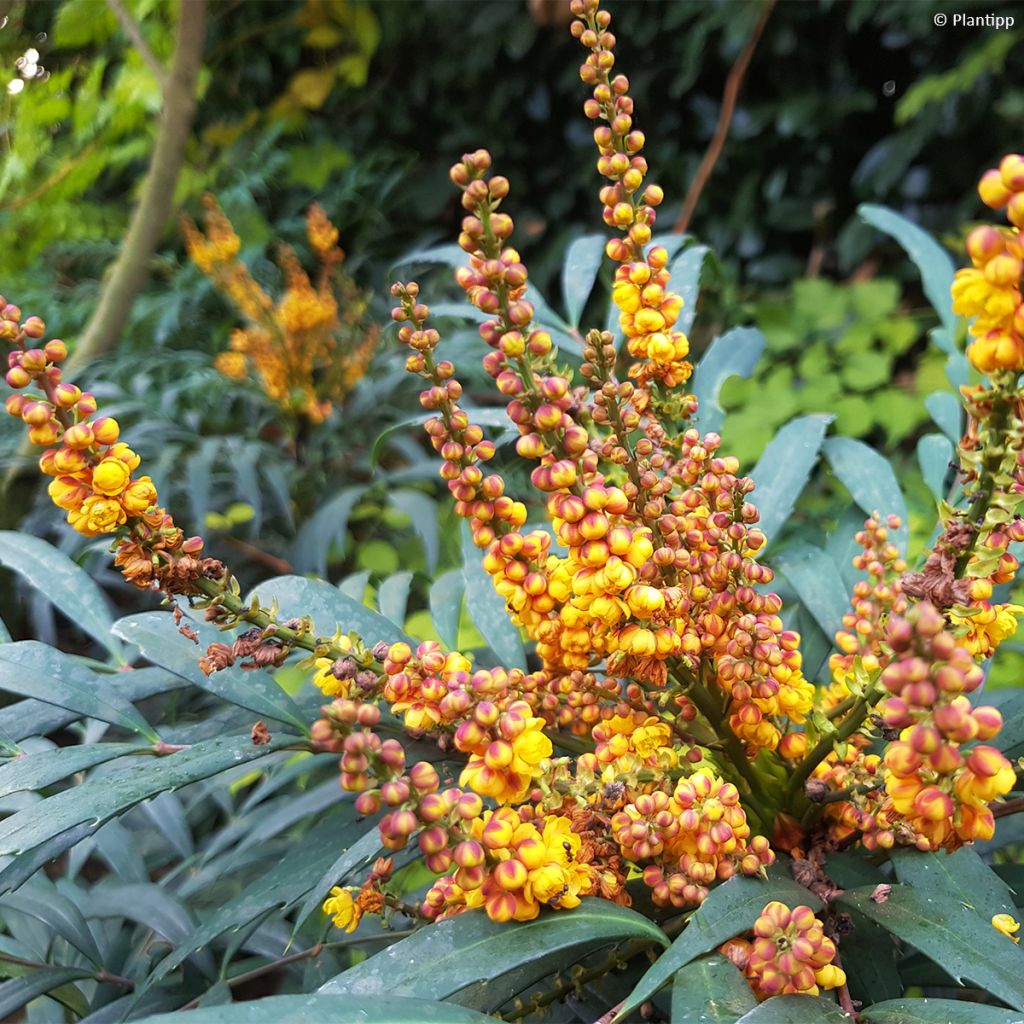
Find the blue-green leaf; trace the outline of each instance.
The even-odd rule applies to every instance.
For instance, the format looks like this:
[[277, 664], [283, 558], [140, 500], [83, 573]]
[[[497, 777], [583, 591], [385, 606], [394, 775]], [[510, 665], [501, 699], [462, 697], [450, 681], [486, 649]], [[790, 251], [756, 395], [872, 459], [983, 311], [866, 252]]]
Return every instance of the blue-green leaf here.
[[123, 756], [151, 751], [152, 747], [129, 743], [98, 743], [61, 747], [24, 754], [0, 766], [0, 798], [16, 792], [43, 789], [74, 774]]
[[338, 582], [339, 591], [356, 601], [363, 601], [371, 574], [370, 570], [362, 570], [351, 573]]
[[72, 945], [97, 967], [102, 967], [102, 956], [85, 918], [80, 910], [72, 901], [55, 890], [51, 882], [47, 879], [41, 882], [35, 879], [32, 886], [24, 886], [21, 890], [4, 896], [0, 903], [0, 916], [6, 911], [23, 913], [41, 922]]
[[725, 955], [715, 954], [701, 957], [679, 970], [674, 976], [672, 992], [671, 1017], [672, 1024], [734, 1024], [743, 1014], [756, 1006], [757, 1002], [749, 984], [739, 969]]
[[[228, 1005], [201, 1007], [188, 1011], [190, 1024], [331, 1024], [351, 1021], [360, 1024], [493, 1024], [493, 1018], [458, 1006], [437, 1003], [426, 999], [392, 997], [354, 998], [350, 996], [314, 995], [279, 995]], [[135, 1024], [180, 1024], [181, 1015], [176, 1012], [151, 1016], [136, 1020]]]
[[[119, 726], [142, 736], [155, 743], [160, 737], [132, 705], [104, 678], [91, 671], [61, 652], [33, 640], [0, 646], [0, 690], [41, 701]], [[41, 660], [47, 666], [44, 672], [38, 667]]]
[[1024, 952], [972, 909], [964, 908], [953, 894], [942, 900], [903, 883], [892, 886], [887, 898], [880, 903], [872, 899], [873, 885], [846, 891], [836, 899], [839, 906], [858, 911], [903, 941], [909, 943], [959, 981], [967, 978], [1018, 1010], [1024, 1009]]
[[760, 511], [760, 527], [771, 541], [778, 533], [792, 511], [817, 462], [827, 428], [833, 417], [828, 415], [814, 414], [793, 420], [781, 428], [766, 448], [750, 475], [757, 487], [750, 499]]
[[505, 667], [526, 669], [526, 658], [519, 632], [510, 619], [505, 602], [494, 588], [492, 581], [481, 564], [482, 551], [474, 545], [468, 524], [462, 525], [463, 573], [467, 606], [470, 616], [491, 649]]
[[887, 207], [873, 204], [861, 204], [857, 210], [863, 220], [894, 238], [905, 250], [919, 270], [925, 295], [939, 316], [943, 325], [950, 336], [956, 336], [957, 318], [952, 309], [951, 289], [955, 270], [951, 257], [929, 234], [911, 221]]
[[735, 876], [713, 890], [691, 917], [684, 931], [648, 970], [619, 1009], [615, 1022], [625, 1021], [633, 1011], [665, 985], [681, 969], [701, 955], [716, 949], [727, 940], [750, 930], [768, 902], [779, 900], [791, 906], [806, 905], [817, 911], [823, 905], [818, 897], [792, 880], [781, 878], [764, 879]]
[[35, 847], [82, 823], [93, 830], [110, 818], [165, 790], [172, 790], [258, 759], [296, 742], [298, 738], [293, 736], [276, 736], [264, 746], [254, 746], [247, 733], [201, 741], [193, 746], [158, 759], [149, 759], [87, 779], [82, 784], [30, 805], [0, 822], [0, 855], [17, 854]]
[[293, 935], [319, 906], [333, 885], [343, 885], [354, 872], [367, 865], [378, 855], [382, 848], [380, 833], [375, 825], [369, 825], [366, 833], [356, 842], [341, 853], [312, 888], [298, 913], [293, 931]]
[[93, 977], [93, 972], [79, 968], [65, 967], [35, 969], [24, 976], [0, 984], [0, 1019], [7, 1020], [11, 1019], [16, 1011], [38, 997], [74, 981]]
[[392, 505], [410, 517], [412, 528], [423, 544], [428, 571], [432, 574], [436, 566], [440, 548], [437, 514], [437, 503], [424, 492], [413, 489], [402, 489], [388, 493]]
[[330, 637], [340, 628], [344, 634], [354, 630], [371, 646], [381, 640], [393, 643], [408, 639], [402, 630], [386, 618], [321, 580], [292, 575], [272, 578], [261, 584], [247, 600], [257, 594], [264, 605], [276, 602], [280, 622], [290, 618], [310, 617], [317, 636]]
[[714, 339], [694, 371], [693, 384], [693, 394], [698, 398], [698, 412], [700, 427], [703, 432], [720, 432], [725, 412], [718, 401], [722, 385], [730, 376], [750, 377], [766, 345], [765, 337], [758, 329], [749, 327], [737, 327]]
[[901, 998], [875, 1003], [865, 1008], [858, 1016], [858, 1020], [864, 1024], [1013, 1024], [1020, 1019], [1016, 1014], [1010, 1014], [1001, 1007], [958, 999], [914, 998]]
[[826, 552], [809, 544], [799, 543], [790, 545], [772, 558], [772, 565], [784, 574], [805, 607], [830, 639], [842, 626], [842, 617], [849, 609], [848, 596], [837, 566]]
[[576, 239], [568, 248], [562, 270], [562, 286], [568, 321], [572, 327], [578, 327], [583, 310], [592, 291], [604, 254], [606, 238], [603, 234], [592, 234]]
[[199, 668], [198, 659], [207, 644], [223, 639], [223, 634], [204, 623], [192, 622], [191, 626], [199, 635], [200, 646], [181, 635], [170, 614], [163, 612], [147, 612], [123, 618], [114, 625], [115, 633], [138, 647], [147, 659], [188, 680], [195, 685], [239, 707], [245, 708], [262, 717], [289, 724], [303, 732], [308, 732], [309, 722], [297, 705], [269, 674], [263, 671], [247, 671], [236, 665], [207, 675]]
[[413, 573], [408, 571], [395, 573], [380, 584], [377, 595], [379, 612], [386, 618], [401, 628], [405, 620], [409, 594], [413, 579]]
[[954, 454], [954, 448], [945, 434], [931, 433], [920, 438], [916, 449], [919, 465], [926, 484], [936, 500], [942, 500], [947, 496], [946, 480], [950, 471], [950, 464]]
[[850, 1019], [835, 1003], [824, 998], [805, 995], [786, 995], [773, 997], [751, 1009], [736, 1021], [735, 1024], [850, 1024]]
[[0, 564], [16, 572], [41, 593], [74, 624], [91, 636], [122, 664], [125, 660], [122, 649], [110, 632], [113, 621], [108, 611], [105, 595], [89, 574], [65, 554], [43, 540], [27, 534], [10, 531], [0, 531]]
[[948, 438], [954, 446], [958, 444], [961, 438], [962, 430], [961, 424], [963, 411], [960, 403], [953, 394], [947, 391], [936, 391], [926, 397], [925, 404], [928, 411], [934, 421]]
[[326, 574], [330, 546], [333, 542], [343, 545], [350, 514], [367, 489], [366, 484], [343, 488], [320, 506], [312, 517], [301, 527], [292, 547], [292, 563], [299, 571], [315, 573], [322, 576]]
[[833, 437], [824, 442], [823, 451], [834, 473], [847, 489], [859, 507], [868, 514], [876, 511], [884, 518], [894, 514], [900, 517], [901, 526], [890, 533], [893, 541], [905, 554], [908, 534], [908, 518], [904, 498], [891, 465], [886, 458], [862, 442], [846, 437]]
[[671, 263], [669, 267], [671, 278], [671, 290], [683, 297], [683, 306], [675, 326], [676, 330], [686, 333], [690, 331], [696, 315], [697, 300], [699, 295], [701, 277], [705, 262], [711, 250], [705, 245], [694, 245], [683, 250]]
[[458, 629], [463, 597], [466, 587], [462, 571], [455, 569], [442, 574], [431, 586], [429, 594], [429, 606], [435, 629], [443, 644], [450, 650], [454, 650], [458, 644]]
[[654, 945], [666, 946], [667, 940], [661, 930], [644, 916], [605, 900], [587, 897], [571, 914], [547, 913], [530, 922], [500, 924], [492, 921], [480, 910], [470, 911], [420, 930], [332, 979], [319, 991], [360, 997], [415, 994], [428, 999], [447, 1000], [477, 1009], [492, 1010], [548, 974], [575, 963], [593, 949], [626, 939], [647, 939]]

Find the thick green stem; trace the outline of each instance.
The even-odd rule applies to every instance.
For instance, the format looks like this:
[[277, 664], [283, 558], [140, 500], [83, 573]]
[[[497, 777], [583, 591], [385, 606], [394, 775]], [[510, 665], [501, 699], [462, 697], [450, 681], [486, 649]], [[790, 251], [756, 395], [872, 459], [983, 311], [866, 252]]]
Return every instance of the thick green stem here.
[[774, 816], [768, 811], [766, 805], [770, 806], [771, 800], [741, 744], [725, 720], [724, 714], [716, 705], [713, 695], [697, 679], [685, 692], [704, 716], [722, 743], [729, 765], [737, 774], [742, 788], [746, 789], [745, 801], [766, 827], [770, 827]]
[[976, 527], [969, 546], [961, 553], [956, 563], [955, 576], [961, 579], [976, 546], [983, 525], [978, 522], [986, 515], [994, 494], [997, 475], [1000, 469], [1004, 453], [1004, 446], [1011, 413], [1011, 402], [1009, 396], [1002, 394], [993, 399], [992, 414], [987, 425], [991, 446], [982, 465], [976, 493], [966, 512], [966, 521]]
[[814, 770], [833, 750], [837, 742], [842, 742], [850, 738], [863, 724], [877, 696], [875, 690], [869, 690], [866, 694], [856, 699], [847, 718], [843, 720], [834, 732], [822, 737], [818, 743], [796, 768], [788, 783], [785, 796], [785, 804], [791, 807], [795, 798], [802, 791], [803, 786]]

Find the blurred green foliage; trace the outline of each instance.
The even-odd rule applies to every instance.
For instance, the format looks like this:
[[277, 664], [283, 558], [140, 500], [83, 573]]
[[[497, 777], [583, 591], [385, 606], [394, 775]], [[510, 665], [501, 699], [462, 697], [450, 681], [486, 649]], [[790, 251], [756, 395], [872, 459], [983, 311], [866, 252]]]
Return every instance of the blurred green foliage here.
[[832, 413], [837, 433], [872, 440], [878, 447], [892, 451], [929, 419], [923, 396], [946, 386], [943, 355], [926, 349], [925, 328], [935, 323], [931, 311], [908, 312], [901, 309], [901, 287], [896, 280], [879, 278], [842, 285], [821, 278], [799, 280], [781, 297], [768, 297], [753, 304], [753, 318], [768, 342], [758, 373], [750, 379], [732, 377], [723, 388], [721, 400], [728, 413], [724, 429], [734, 451], [744, 464], [752, 464], [775, 431], [792, 417], [809, 413]]

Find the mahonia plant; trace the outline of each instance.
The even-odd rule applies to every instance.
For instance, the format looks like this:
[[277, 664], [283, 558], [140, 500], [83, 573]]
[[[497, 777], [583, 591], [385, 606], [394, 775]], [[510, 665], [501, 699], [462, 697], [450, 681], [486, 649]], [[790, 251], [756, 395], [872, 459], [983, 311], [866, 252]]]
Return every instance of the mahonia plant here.
[[[858, 533], [857, 582], [824, 680], [805, 679], [798, 634], [784, 626], [771, 570], [757, 560], [766, 545], [750, 481], [716, 434], [700, 434], [685, 335], [674, 329], [683, 301], [671, 288], [666, 250], [650, 241], [662, 190], [649, 182], [626, 76], [617, 73], [609, 14], [594, 0], [572, 0], [573, 33], [587, 52], [581, 71], [597, 147], [604, 221], [616, 232], [606, 251], [616, 264], [613, 297], [627, 341], [625, 373], [609, 332], [587, 334], [578, 381], [560, 363], [550, 334], [536, 324], [525, 265], [510, 241], [509, 186], [483, 149], [466, 155], [450, 170], [465, 212], [459, 242], [467, 258], [455, 277], [483, 319], [484, 367], [502, 395], [549, 522], [529, 526], [527, 506], [490, 467], [496, 448], [460, 405], [463, 390], [414, 281], [392, 286], [399, 340], [408, 349], [407, 370], [421, 379], [426, 434], [441, 459], [441, 472], [512, 620], [535, 644], [536, 668], [482, 668], [436, 642], [391, 644], [353, 635], [315, 636], [309, 617], [279, 621], [275, 608], [243, 602], [233, 576], [175, 528], [111, 419], [97, 415], [96, 401], [61, 379], [62, 342], [39, 344], [45, 326], [10, 304], [3, 307], [0, 334], [11, 345], [8, 412], [25, 420], [56, 502], [81, 533], [111, 535], [117, 563], [131, 582], [188, 600], [224, 629], [245, 626], [232, 643], [213, 644], [200, 661], [207, 673], [235, 664], [277, 667], [294, 653], [306, 659], [327, 702], [311, 733], [316, 748], [340, 754], [341, 783], [363, 815], [378, 815], [382, 846], [394, 852], [414, 843], [435, 880], [412, 915], [431, 922], [480, 907], [495, 922], [532, 920], [545, 908], [570, 911], [588, 894], [629, 906], [639, 879], [655, 905], [677, 915], [700, 906], [714, 886], [735, 876], [761, 876], [781, 852], [820, 875], [821, 853], [860, 845], [878, 857], [897, 847], [946, 852], [993, 835], [996, 805], [1014, 787], [1015, 769], [992, 743], [1003, 725], [998, 709], [970, 703], [985, 661], [1012, 630], [1021, 608], [993, 603], [993, 586], [1010, 581], [1019, 567], [1008, 545], [1024, 538], [1024, 432], [1018, 376], [1024, 365], [1021, 308], [1023, 157], [1012, 156], [982, 180], [982, 198], [1009, 209], [1014, 228], [978, 228], [967, 244], [976, 268], [962, 272], [953, 288], [959, 310], [975, 318], [969, 357], [988, 383], [963, 390], [970, 424], [959, 448], [966, 507], [942, 506], [942, 533], [919, 572], [911, 572], [892, 539], [900, 521], [875, 513]], [[845, 987], [835, 920], [775, 901], [765, 906], [752, 929], [723, 946], [760, 998]], [[391, 858], [381, 858], [361, 887], [335, 886], [323, 907], [341, 929], [395, 906]], [[462, 766], [457, 781], [427, 761], [408, 763], [403, 743], [380, 728], [385, 710]], [[211, 239], [191, 247], [212, 268], [234, 268], [237, 245], [216, 218]], [[992, 926], [1016, 942], [1014, 919], [997, 914]]]
[[342, 403], [365, 373], [378, 343], [379, 327], [367, 320], [367, 299], [341, 266], [346, 256], [338, 245], [339, 233], [318, 204], [310, 205], [306, 219], [307, 240], [320, 266], [314, 284], [290, 246], [280, 245], [276, 258], [286, 286], [283, 295], [275, 302], [254, 278], [239, 256], [241, 240], [214, 197], [205, 195], [205, 234], [186, 216], [181, 223], [189, 257], [244, 318], [246, 325], [232, 331], [228, 350], [218, 354], [214, 366], [227, 377], [241, 379], [254, 374], [265, 394], [287, 413], [320, 424]]

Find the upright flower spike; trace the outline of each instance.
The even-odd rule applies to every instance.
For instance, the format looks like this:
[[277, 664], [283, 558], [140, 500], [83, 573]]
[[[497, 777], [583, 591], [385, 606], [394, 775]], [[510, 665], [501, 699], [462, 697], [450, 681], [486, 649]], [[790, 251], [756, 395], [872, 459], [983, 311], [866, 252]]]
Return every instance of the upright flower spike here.
[[1021, 234], [1024, 223], [1024, 156], [1011, 154], [1004, 157], [998, 168], [987, 171], [980, 181], [978, 190], [983, 203], [995, 210], [1005, 209], [1011, 227], [984, 225], [973, 230], [967, 240], [967, 251], [973, 266], [957, 271], [953, 286], [954, 311], [973, 320], [969, 329], [973, 340], [968, 349], [968, 358], [980, 372], [993, 375], [1024, 370], [1024, 301], [1021, 294], [1021, 283], [1024, 272], [1024, 239]]
[[276, 303], [255, 280], [238, 256], [242, 243], [213, 196], [206, 195], [205, 234], [189, 218], [183, 218], [182, 227], [188, 253], [196, 265], [232, 303], [248, 324], [231, 333], [229, 350], [220, 353], [214, 362], [219, 372], [239, 380], [254, 371], [266, 395], [284, 409], [315, 423], [324, 421], [336, 403], [343, 401], [365, 372], [377, 344], [379, 329], [365, 320], [366, 299], [340, 267], [345, 255], [337, 245], [339, 234], [320, 206], [313, 203], [307, 214], [307, 238], [320, 266], [316, 282], [312, 281], [289, 246], [280, 246], [277, 261], [285, 279], [285, 292]]
[[635, 358], [628, 374], [642, 384], [654, 382], [669, 390], [689, 380], [693, 367], [685, 360], [690, 348], [686, 335], [673, 329], [683, 305], [683, 298], [669, 289], [668, 252], [663, 246], [648, 247], [663, 192], [657, 185], [644, 183], [648, 165], [641, 153], [646, 136], [635, 128], [628, 79], [622, 74], [613, 75], [615, 39], [610, 29], [611, 15], [599, 7], [598, 0], [572, 0], [572, 33], [590, 52], [580, 70], [581, 79], [594, 90], [584, 105], [585, 116], [595, 122], [594, 139], [600, 155], [597, 164], [598, 172], [610, 182], [600, 192], [605, 224], [624, 234], [607, 242], [607, 255], [621, 265], [616, 270], [612, 299], [620, 312], [620, 324], [626, 336], [628, 353]]
[[187, 538], [158, 503], [157, 491], [149, 475], [136, 475], [142, 460], [121, 440], [119, 424], [111, 417], [99, 415], [95, 397], [63, 379], [60, 363], [67, 357], [67, 347], [60, 338], [43, 342], [47, 327], [38, 316], [23, 318], [21, 309], [0, 297], [0, 338], [9, 345], [7, 383], [17, 392], [6, 399], [7, 412], [27, 424], [29, 441], [45, 449], [39, 459], [40, 470], [52, 479], [47, 490], [54, 504], [66, 513], [69, 524], [86, 537], [114, 535], [115, 563], [130, 582], [144, 590], [154, 585], [174, 593], [194, 593], [194, 582], [201, 576], [221, 576], [224, 567], [214, 560], [201, 558], [203, 543], [199, 537]]

